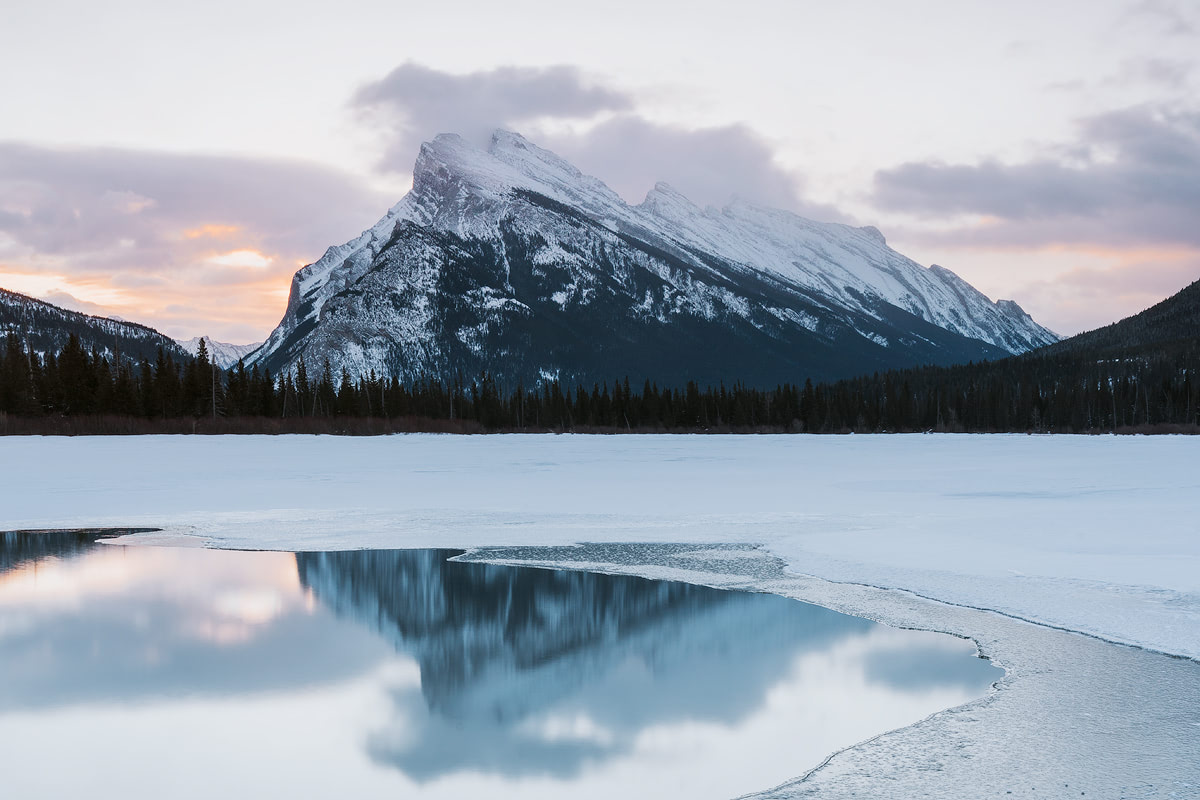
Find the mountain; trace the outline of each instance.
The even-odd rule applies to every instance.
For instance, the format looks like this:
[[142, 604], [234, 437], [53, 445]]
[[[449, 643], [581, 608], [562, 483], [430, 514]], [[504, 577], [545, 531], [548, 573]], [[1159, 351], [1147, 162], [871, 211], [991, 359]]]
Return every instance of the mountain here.
[[890, 371], [838, 382], [823, 388], [808, 417], [820, 421], [817, 431], [852, 429], [867, 431], [943, 430], [981, 432], [997, 431], [1102, 432], [1200, 432], [1200, 284], [1199, 280], [1157, 305], [1119, 322], [1016, 356], [987, 363]]
[[1137, 352], [1145, 357], [1167, 346], [1190, 344], [1193, 348], [1200, 340], [1200, 279], [1174, 295], [1135, 315], [1101, 328], [1076, 335], [1038, 351], [1041, 355], [1080, 354], [1092, 353], [1096, 357], [1116, 351]]
[[758, 384], [837, 377], [908, 365], [998, 358], [1057, 340], [1011, 301], [992, 302], [948, 269], [922, 267], [888, 247], [878, 229], [814, 222], [789, 213], [736, 201], [722, 209], [702, 209], [660, 182], [638, 206], [628, 205], [603, 183], [512, 132], [496, 131], [486, 151], [448, 134], [423, 145], [415, 165], [412, 190], [374, 226], [295, 273], [284, 318], [259, 350], [246, 359], [277, 372], [303, 360], [316, 372], [327, 358], [334, 370], [412, 378], [474, 376], [485, 370], [509, 384], [555, 378], [565, 382], [653, 378], [665, 383], [743, 381]]
[[0, 338], [11, 332], [17, 334], [26, 346], [39, 353], [57, 353], [66, 345], [71, 334], [75, 334], [86, 351], [96, 350], [102, 356], [111, 357], [118, 353], [124, 358], [134, 362], [144, 359], [154, 364], [159, 347], [177, 359], [186, 358], [186, 354], [175, 341], [153, 329], [143, 325], [75, 312], [17, 293], [0, 289]]
[[228, 369], [236, 365], [238, 361], [253, 352], [261, 346], [262, 342], [243, 345], [239, 345], [219, 342], [207, 337], [195, 337], [188, 340], [176, 340], [177, 344], [184, 350], [193, 356], [198, 353], [200, 339], [204, 338], [210, 359], [221, 369]]

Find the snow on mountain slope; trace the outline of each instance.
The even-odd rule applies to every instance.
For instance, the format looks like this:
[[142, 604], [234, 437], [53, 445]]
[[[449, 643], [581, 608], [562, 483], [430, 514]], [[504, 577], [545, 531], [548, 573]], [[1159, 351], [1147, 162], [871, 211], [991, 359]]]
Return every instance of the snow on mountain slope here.
[[420, 148], [411, 192], [375, 225], [296, 273], [283, 321], [250, 360], [276, 370], [291, 368], [302, 355], [313, 365], [327, 358], [334, 369], [408, 377], [470, 375], [483, 371], [529, 383], [546, 374], [594, 381], [622, 374], [663, 379], [747, 380], [760, 383], [834, 377], [896, 366], [999, 357], [1057, 341], [1010, 300], [994, 303], [944, 267], [924, 268], [890, 248], [878, 230], [810, 221], [790, 213], [736, 201], [723, 209], [701, 209], [661, 182], [636, 207], [627, 204], [603, 183], [514, 133], [497, 130], [487, 151], [453, 135], [442, 135]]
[[178, 345], [194, 357], [198, 352], [200, 339], [204, 338], [210, 359], [219, 367], [223, 369], [228, 369], [236, 365], [238, 361], [253, 352], [261, 346], [262, 342], [241, 345], [219, 342], [207, 337], [195, 337], [188, 340], [177, 340]]

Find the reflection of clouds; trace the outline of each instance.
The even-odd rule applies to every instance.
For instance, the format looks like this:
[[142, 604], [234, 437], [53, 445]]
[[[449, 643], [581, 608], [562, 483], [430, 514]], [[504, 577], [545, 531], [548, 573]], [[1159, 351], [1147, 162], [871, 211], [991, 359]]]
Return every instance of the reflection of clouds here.
[[248, 624], [265, 624], [278, 616], [284, 611], [285, 599], [281, 592], [273, 588], [254, 587], [227, 590], [219, 594], [214, 601], [214, 610], [224, 616], [242, 621]]
[[[368, 745], [373, 758], [398, 768], [407, 778], [452, 794], [448, 787], [470, 775], [490, 774], [504, 781], [592, 781], [597, 774], [618, 774], [629, 769], [661, 769], [667, 764], [686, 764], [693, 770], [789, 777], [788, 764], [812, 764], [837, 748], [979, 696], [1000, 672], [972, 656], [970, 643], [937, 634], [898, 630], [776, 597], [732, 594], [724, 604], [681, 613], [682, 624], [651, 625], [634, 636], [600, 641], [593, 652], [580, 652], [521, 672], [504, 667], [483, 671], [447, 715], [440, 706], [430, 706], [415, 686], [392, 692], [392, 718], [373, 732]], [[825, 615], [846, 625], [826, 632], [819, 625]], [[918, 685], [909, 685], [913, 672], [923, 676]], [[697, 764], [706, 753], [712, 763]]]
[[577, 776], [588, 761], [608, 759], [626, 750], [627, 742], [602, 741], [541, 735], [536, 722], [524, 729], [501, 720], [472, 720], [468, 723], [432, 713], [418, 690], [393, 693], [392, 720], [371, 733], [367, 749], [375, 761], [396, 767], [409, 779], [422, 784], [460, 772], [483, 772], [513, 777], [543, 775], [563, 779]]
[[181, 630], [197, 638], [207, 640], [219, 645], [227, 645], [249, 641], [257, 635], [258, 630], [272, 622], [285, 613], [294, 613], [302, 606], [305, 613], [311, 613], [311, 607], [304, 596], [298, 602], [272, 587], [239, 587], [223, 590], [214, 597], [210, 609], [192, 609], [193, 617], [181, 624]]
[[957, 687], [969, 692], [977, 692], [981, 685], [987, 685], [1003, 676], [1000, 670], [984, 658], [964, 658], [962, 648], [950, 648], [939, 646], [939, 642], [932, 640], [925, 644], [876, 650], [868, 654], [864, 660], [864, 674], [868, 681], [881, 683], [897, 690], [912, 692], [940, 690], [949, 687]]
[[24, 564], [0, 576], [0, 651], [0, 710], [119, 700], [142, 701], [161, 695], [218, 694], [280, 689], [354, 675], [380, 659], [387, 651], [371, 637], [340, 624], [328, 614], [314, 614], [299, 586], [292, 555], [96, 545], [75, 557]]
[[[274, 597], [267, 604], [300, 603], [299, 585], [292, 555], [276, 553], [247, 553], [246, 557], [220, 564], [229, 557], [210, 551], [192, 557], [172, 548], [128, 548], [117, 545], [95, 545], [22, 563], [0, 574], [0, 608], [25, 605], [35, 601], [39, 608], [72, 608], [85, 601], [158, 587], [165, 596], [222, 597], [232, 592], [220, 614], [263, 614], [264, 592]], [[242, 601], [246, 603], [241, 609], [235, 607]], [[163, 580], [166, 574], [172, 575], [169, 581]], [[85, 552], [87, 557], [74, 557]]]
[[205, 640], [217, 645], [229, 645], [245, 643], [253, 639], [258, 630], [259, 626], [236, 621], [226, 620], [200, 619], [180, 627], [181, 631], [193, 638], [200, 640]]
[[119, 593], [136, 577], [129, 564], [116, 553], [114, 557], [102, 558], [86, 563], [74, 560], [61, 560], [56, 556], [15, 568], [0, 575], [0, 608], [14, 607], [36, 601], [41, 608], [54, 606], [63, 609], [77, 607], [86, 598]]
[[539, 719], [527, 719], [513, 727], [518, 735], [550, 741], [572, 741], [591, 742], [602, 747], [612, 747], [615, 738], [613, 731], [602, 726], [592, 719], [579, 712], [563, 714], [549, 714]]
[[[873, 623], [779, 597], [704, 590], [704, 602], [677, 606], [623, 634], [601, 637], [585, 646], [526, 667], [501, 657], [482, 669], [449, 700], [442, 698], [432, 707], [413, 691], [395, 694], [396, 720], [372, 739], [371, 752], [377, 759], [395, 765], [414, 780], [431, 780], [448, 773], [481, 769], [512, 776], [543, 774], [561, 778], [576, 775], [590, 763], [629, 755], [648, 735], [653, 741], [657, 732], [708, 727], [735, 729], [762, 709], [773, 686], [786, 681], [797, 659], [810, 650], [824, 653], [867, 637]], [[413, 745], [394, 747], [396, 729]], [[453, 746], [469, 730], [471, 747]], [[420, 642], [411, 648], [422, 662]]]
[[[970, 687], [951, 663], [955, 657], [974, 664], [967, 641], [893, 629], [779, 597], [596, 574], [445, 563], [445, 551], [280, 554], [99, 546], [49, 568], [103, 576], [102, 561], [124, 558], [131, 581], [122, 593], [96, 579], [74, 605], [9, 602], [0, 617], [0, 751], [45, 752], [48, 741], [74, 752], [101, 738], [126, 743], [123, 773], [159, 769], [176, 781], [185, 769], [155, 748], [205, 753], [205, 767], [191, 784], [198, 796], [246, 794], [242, 778], [260, 779], [267, 768], [279, 794], [331, 797], [352, 784], [361, 796], [518, 797], [730, 796], [789, 778], [833, 751], [981, 694], [986, 681]], [[394, 657], [379, 637], [328, 613], [329, 606], [374, 628], [411, 657]], [[122, 779], [104, 772], [107, 787]]]

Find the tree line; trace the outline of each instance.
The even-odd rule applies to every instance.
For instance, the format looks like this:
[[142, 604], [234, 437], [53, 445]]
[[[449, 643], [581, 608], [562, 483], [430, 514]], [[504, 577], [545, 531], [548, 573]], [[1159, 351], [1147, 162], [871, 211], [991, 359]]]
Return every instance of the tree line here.
[[160, 349], [154, 362], [125, 360], [84, 348], [73, 334], [59, 352], [40, 354], [10, 333], [0, 354], [0, 432], [119, 432], [188, 431], [273, 432], [289, 431], [369, 433], [393, 430], [675, 432], [732, 431], [839, 433], [854, 432], [1100, 432], [1142, 430], [1194, 430], [1200, 423], [1200, 340], [1188, 340], [1158, 348], [1154, 354], [1032, 353], [995, 362], [898, 370], [829, 383], [783, 383], [769, 390], [742, 384], [668, 387], [649, 380], [632, 387], [628, 378], [570, 386], [551, 380], [534, 387], [506, 386], [489, 374], [445, 382], [431, 378], [408, 383], [376, 375], [334, 374], [327, 361], [314, 371], [303, 361], [280, 376], [241, 363], [226, 371], [214, 366], [202, 341], [197, 357], [178, 360]]

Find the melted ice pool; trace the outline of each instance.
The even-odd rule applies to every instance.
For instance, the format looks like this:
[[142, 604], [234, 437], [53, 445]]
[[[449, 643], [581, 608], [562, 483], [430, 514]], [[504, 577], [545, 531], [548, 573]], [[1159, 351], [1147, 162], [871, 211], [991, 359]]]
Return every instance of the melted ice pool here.
[[729, 592], [687, 584], [590, 573], [449, 562], [457, 551], [241, 552], [96, 544], [85, 534], [0, 534], [0, 749], [5, 797], [313, 797], [728, 798], [774, 785], [803, 773], [837, 750], [982, 695], [1002, 674], [962, 639], [900, 630], [773, 595]]

